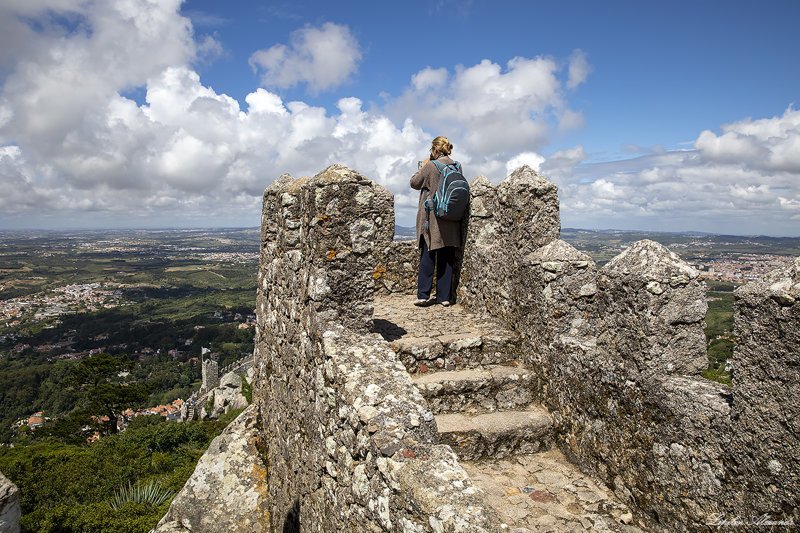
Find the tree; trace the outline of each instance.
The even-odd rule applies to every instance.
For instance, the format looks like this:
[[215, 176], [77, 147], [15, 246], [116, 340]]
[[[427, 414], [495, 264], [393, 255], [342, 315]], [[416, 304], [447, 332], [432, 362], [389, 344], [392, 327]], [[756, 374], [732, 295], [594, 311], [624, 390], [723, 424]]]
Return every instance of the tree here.
[[68, 380], [81, 399], [79, 404], [85, 412], [98, 415], [107, 415], [110, 433], [116, 433], [119, 415], [125, 408], [136, 408], [142, 406], [148, 397], [147, 388], [142, 384], [131, 382], [128, 375], [133, 363], [124, 358], [101, 353], [82, 360], [74, 366]]

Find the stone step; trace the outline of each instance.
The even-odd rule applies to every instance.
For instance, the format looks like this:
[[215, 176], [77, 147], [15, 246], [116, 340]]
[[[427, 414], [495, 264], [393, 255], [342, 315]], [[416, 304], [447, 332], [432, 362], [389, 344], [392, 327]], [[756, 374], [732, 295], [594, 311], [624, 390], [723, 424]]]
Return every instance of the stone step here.
[[418, 374], [412, 376], [413, 381], [427, 401], [434, 414], [449, 413], [477, 413], [517, 409], [531, 404], [537, 395], [538, 382], [533, 371], [519, 364], [491, 365], [486, 367]]
[[489, 503], [497, 512], [510, 531], [522, 533], [543, 531], [560, 532], [590, 531], [601, 532], [640, 533], [648, 529], [616, 495], [604, 484], [583, 473], [556, 448], [533, 454], [517, 455], [503, 459], [488, 459], [477, 461], [459, 461], [475, 485], [483, 490]]
[[472, 314], [459, 304], [448, 306], [434, 305], [427, 307], [417, 307], [413, 305], [414, 297], [410, 295], [376, 295], [374, 303], [373, 329], [391, 344], [410, 373], [444, 371], [513, 362], [521, 358], [521, 340], [518, 334], [501, 326], [498, 322]]
[[548, 449], [553, 446], [553, 429], [552, 418], [546, 409], [539, 405], [532, 405], [522, 410], [501, 411], [472, 415], [458, 413], [450, 413], [435, 415], [440, 443], [450, 445], [461, 460], [473, 460], [490, 457], [494, 459], [501, 459], [517, 453], [532, 453]]

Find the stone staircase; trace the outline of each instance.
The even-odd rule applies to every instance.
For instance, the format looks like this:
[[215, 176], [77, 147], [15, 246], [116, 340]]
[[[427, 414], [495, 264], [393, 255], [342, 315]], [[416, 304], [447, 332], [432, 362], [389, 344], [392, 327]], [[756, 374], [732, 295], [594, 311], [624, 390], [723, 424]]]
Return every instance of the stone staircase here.
[[440, 442], [451, 446], [475, 484], [486, 492], [488, 500], [512, 531], [639, 531], [628, 508], [618, 501], [611, 491], [582, 473], [564, 457], [556, 447], [551, 414], [535, 400], [540, 386], [532, 369], [523, 363], [524, 347], [519, 336], [494, 321], [471, 314], [460, 305], [421, 307], [413, 306], [414, 295], [375, 296], [374, 327], [395, 349], [436, 417]]

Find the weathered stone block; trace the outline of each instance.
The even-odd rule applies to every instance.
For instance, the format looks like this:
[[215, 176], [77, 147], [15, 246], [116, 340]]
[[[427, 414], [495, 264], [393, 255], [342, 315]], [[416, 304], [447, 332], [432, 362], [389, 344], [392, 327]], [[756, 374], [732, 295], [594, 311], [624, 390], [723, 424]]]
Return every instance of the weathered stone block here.
[[605, 322], [599, 325], [599, 343], [610, 355], [626, 362], [630, 368], [643, 376], [662, 374], [698, 375], [708, 367], [704, 330], [707, 305], [705, 298], [705, 284], [697, 278], [699, 273], [674, 253], [654, 241], [644, 240], [636, 242], [606, 264], [598, 273], [599, 295], [597, 313]]
[[223, 531], [256, 533], [269, 531], [269, 507], [266, 464], [259, 449], [263, 443], [258, 426], [255, 407], [251, 406], [244, 411], [217, 437], [213, 440], [199, 462], [192, 475], [173, 500], [167, 513], [155, 528], [155, 532], [168, 532], [186, 530], [198, 533]]
[[416, 293], [419, 264], [419, 250], [415, 241], [411, 240], [391, 241], [387, 246], [382, 249], [376, 250], [376, 255], [378, 262], [373, 272], [373, 277], [376, 283], [376, 292], [383, 294], [397, 293], [404, 294], [412, 294]]
[[731, 447], [729, 459], [735, 478], [740, 487], [740, 509], [759, 515], [766, 513], [774, 517], [790, 517], [800, 525], [800, 404], [797, 400], [800, 396], [800, 257], [791, 264], [772, 272], [764, 278], [739, 287], [735, 293], [734, 332], [737, 340], [731, 362], [733, 367], [733, 415], [735, 445]]
[[459, 281], [458, 296], [460, 302], [476, 310], [510, 321], [517, 315], [508, 303], [516, 301], [517, 291], [527, 282], [526, 273], [522, 270], [525, 257], [540, 247], [558, 238], [560, 231], [560, 223], [557, 187], [528, 166], [523, 166], [514, 171], [495, 188], [486, 177], [476, 177], [471, 184], [471, 207]]
[[515, 293], [520, 322], [519, 327], [533, 347], [530, 362], [545, 371], [549, 368], [550, 344], [560, 335], [583, 336], [592, 334], [591, 322], [594, 318], [594, 296], [597, 292], [595, 263], [591, 258], [560, 239], [556, 239], [524, 257], [522, 270], [526, 278]]

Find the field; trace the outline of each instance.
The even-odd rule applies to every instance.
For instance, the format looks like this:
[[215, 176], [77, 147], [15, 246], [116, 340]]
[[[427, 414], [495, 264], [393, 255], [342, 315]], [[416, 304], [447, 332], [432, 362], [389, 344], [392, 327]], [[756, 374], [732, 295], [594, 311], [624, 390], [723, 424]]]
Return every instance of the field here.
[[223, 366], [251, 353], [257, 271], [258, 231], [250, 229], [204, 231], [156, 231], [0, 234], [0, 298], [6, 315], [0, 316], [0, 442], [9, 442], [15, 437], [14, 422], [40, 410], [52, 418], [63, 417], [76, 408], [77, 399], [64, 384], [74, 364], [94, 353], [103, 352], [126, 358], [134, 364], [132, 373], [148, 386], [150, 405], [160, 405], [184, 397], [199, 386], [201, 349], [206, 348]]

